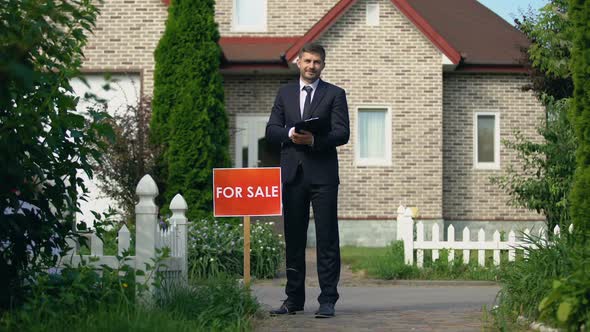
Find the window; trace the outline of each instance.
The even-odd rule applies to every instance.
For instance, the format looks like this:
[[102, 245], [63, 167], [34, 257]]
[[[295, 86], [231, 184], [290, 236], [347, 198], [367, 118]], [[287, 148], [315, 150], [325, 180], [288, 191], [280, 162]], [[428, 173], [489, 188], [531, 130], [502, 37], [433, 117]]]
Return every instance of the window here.
[[391, 165], [391, 116], [389, 107], [382, 107], [373, 106], [369, 107], [359, 107], [357, 110], [356, 164], [360, 166], [386, 166]]
[[366, 24], [369, 26], [378, 26], [379, 24], [379, 4], [372, 3], [368, 3], [366, 9]]
[[233, 0], [233, 31], [246, 32], [265, 32], [267, 24], [267, 0]]
[[500, 154], [499, 150], [500, 146], [499, 118], [499, 114], [488, 112], [477, 112], [474, 117], [474, 160], [475, 168], [480, 169], [500, 169]]
[[236, 116], [236, 127], [234, 164], [236, 168], [249, 167], [272, 167], [279, 166], [280, 162], [280, 147], [273, 145], [267, 143], [265, 137], [265, 130], [268, 119], [268, 115], [240, 115]]

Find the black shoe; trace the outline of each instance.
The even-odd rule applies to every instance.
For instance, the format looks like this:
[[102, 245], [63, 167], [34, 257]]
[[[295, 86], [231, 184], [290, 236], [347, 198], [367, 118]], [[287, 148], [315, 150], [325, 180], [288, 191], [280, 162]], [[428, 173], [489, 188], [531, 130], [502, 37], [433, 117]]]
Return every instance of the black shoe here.
[[296, 314], [297, 311], [302, 311], [304, 310], [303, 305], [298, 305], [294, 304], [288, 300], [285, 300], [281, 306], [280, 308], [269, 311], [271, 316], [280, 315], [292, 315]]
[[332, 303], [321, 303], [319, 308], [315, 315], [316, 318], [329, 318], [334, 317], [335, 313], [334, 304]]

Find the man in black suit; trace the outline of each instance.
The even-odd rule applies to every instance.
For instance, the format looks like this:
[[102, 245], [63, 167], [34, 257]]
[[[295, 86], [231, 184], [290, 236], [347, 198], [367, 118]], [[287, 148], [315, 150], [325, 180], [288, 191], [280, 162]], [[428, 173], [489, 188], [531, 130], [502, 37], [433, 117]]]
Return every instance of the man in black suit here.
[[[291, 314], [303, 310], [305, 299], [305, 258], [306, 238], [309, 220], [310, 202], [313, 207], [316, 235], [317, 268], [321, 292], [318, 298], [320, 305], [316, 317], [334, 317], [334, 305], [339, 297], [337, 289], [340, 273], [340, 255], [337, 210], [337, 202], [339, 179], [336, 147], [347, 143], [350, 135], [348, 109], [345, 90], [321, 80], [320, 75], [325, 65], [325, 50], [321, 45], [312, 43], [304, 46], [299, 53], [297, 62], [300, 72], [300, 82], [283, 86], [278, 91], [266, 129], [266, 138], [271, 143], [281, 144], [281, 155], [280, 160], [283, 188], [283, 208], [286, 249], [286, 271], [287, 277], [286, 292], [287, 298], [281, 307], [270, 312], [274, 315]], [[296, 123], [309, 118], [319, 118], [323, 124], [323, 129], [313, 133], [306, 131], [297, 132], [294, 127]]]

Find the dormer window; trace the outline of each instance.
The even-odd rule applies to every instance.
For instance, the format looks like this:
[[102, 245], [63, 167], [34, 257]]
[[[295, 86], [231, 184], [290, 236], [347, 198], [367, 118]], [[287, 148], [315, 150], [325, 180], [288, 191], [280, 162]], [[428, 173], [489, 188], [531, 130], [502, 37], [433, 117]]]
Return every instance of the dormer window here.
[[238, 32], [265, 32], [267, 28], [267, 0], [233, 0], [233, 31]]

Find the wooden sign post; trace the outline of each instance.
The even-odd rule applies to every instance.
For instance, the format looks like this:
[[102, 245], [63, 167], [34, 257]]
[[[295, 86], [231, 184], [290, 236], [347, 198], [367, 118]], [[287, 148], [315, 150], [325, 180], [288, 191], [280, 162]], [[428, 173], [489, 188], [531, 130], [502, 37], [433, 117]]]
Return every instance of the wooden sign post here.
[[244, 284], [248, 286], [250, 282], [250, 216], [280, 216], [282, 212], [282, 196], [281, 175], [279, 166], [270, 168], [239, 168], [233, 169], [219, 168], [213, 169], [213, 200], [215, 217], [243, 217], [244, 241]]
[[250, 236], [250, 216], [243, 216], [244, 244], [244, 251], [243, 255], [244, 255], [243, 259], [244, 267], [243, 272], [244, 284], [249, 286], [251, 277], [250, 268], [250, 249], [251, 245]]

